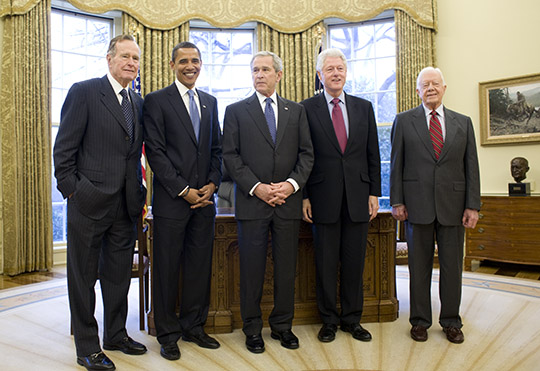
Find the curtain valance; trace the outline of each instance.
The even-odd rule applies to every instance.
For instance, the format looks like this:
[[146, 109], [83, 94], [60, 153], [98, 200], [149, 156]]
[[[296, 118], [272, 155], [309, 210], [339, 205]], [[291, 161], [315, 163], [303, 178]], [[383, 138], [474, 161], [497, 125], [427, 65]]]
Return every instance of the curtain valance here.
[[[419, 25], [436, 30], [435, 0], [339, 0], [341, 1], [313, 0], [294, 1], [288, 0], [223, 0], [219, 1], [191, 0], [132, 0], [128, 1], [114, 0], [66, 0], [80, 10], [98, 14], [113, 10], [120, 10], [129, 14], [147, 27], [163, 30], [172, 29], [192, 19], [201, 19], [216, 27], [231, 28], [250, 21], [257, 21], [268, 25], [279, 32], [292, 33], [304, 31], [324, 19], [334, 17], [353, 22], [367, 20], [388, 9], [401, 9], [411, 16]], [[0, 16], [26, 13], [42, 0], [0, 0]]]

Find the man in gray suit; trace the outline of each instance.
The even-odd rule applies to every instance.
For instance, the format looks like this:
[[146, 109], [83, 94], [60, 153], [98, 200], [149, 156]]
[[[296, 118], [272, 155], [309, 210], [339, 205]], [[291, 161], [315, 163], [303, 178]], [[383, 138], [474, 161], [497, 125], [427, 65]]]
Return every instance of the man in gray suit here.
[[291, 349], [299, 348], [298, 338], [291, 331], [294, 312], [294, 291], [299, 228], [302, 216], [302, 188], [306, 182], [313, 164], [313, 150], [305, 110], [300, 104], [278, 97], [274, 88], [283, 75], [281, 58], [270, 52], [258, 52], [251, 61], [252, 77], [256, 93], [244, 100], [231, 105], [226, 110], [224, 122], [223, 157], [226, 168], [236, 186], [235, 213], [238, 224], [240, 263], [240, 289], [241, 311], [247, 349], [254, 353], [261, 353], [265, 350], [261, 332], [263, 324], [260, 306], [264, 280], [269, 230], [272, 237], [272, 249], [274, 264], [274, 308], [268, 320], [272, 331], [271, 337], [280, 341], [282, 346]]
[[67, 275], [71, 320], [77, 353], [77, 363], [91, 370], [115, 370], [114, 364], [101, 350], [98, 333], [98, 326], [94, 316], [95, 306], [95, 294], [94, 287], [99, 274], [104, 310], [103, 348], [109, 350], [119, 350], [127, 354], [144, 354], [147, 347], [129, 338], [125, 326], [128, 308], [127, 297], [130, 283], [133, 253], [136, 235], [136, 219], [141, 215], [146, 193], [142, 180], [140, 159], [143, 137], [141, 119], [143, 99], [127, 86], [136, 77], [139, 67], [140, 49], [131, 35], [120, 35], [111, 40], [107, 54], [109, 73], [103, 77], [75, 83], [69, 91], [61, 111], [61, 121], [54, 148], [55, 174], [59, 190], [68, 201], [67, 210], [68, 225], [67, 236]]
[[464, 338], [459, 310], [461, 298], [464, 228], [475, 228], [480, 207], [480, 191], [479, 170], [473, 125], [470, 118], [443, 107], [442, 101], [446, 88], [442, 72], [432, 67], [426, 67], [418, 75], [416, 91], [422, 100], [422, 105], [397, 115], [392, 128], [392, 141], [390, 187], [390, 199], [393, 215], [397, 220], [405, 222], [410, 278], [410, 309], [411, 337], [417, 341], [427, 341], [427, 330], [432, 324], [430, 289], [435, 240], [437, 244], [440, 267], [440, 293], [441, 309], [439, 321], [449, 341], [455, 343], [462, 343]]

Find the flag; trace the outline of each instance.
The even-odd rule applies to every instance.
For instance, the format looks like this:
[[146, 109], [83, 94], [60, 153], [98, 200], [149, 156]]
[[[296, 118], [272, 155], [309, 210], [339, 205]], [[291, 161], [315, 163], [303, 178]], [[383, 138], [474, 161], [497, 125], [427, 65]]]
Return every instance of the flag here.
[[[147, 163], [145, 153], [145, 147], [143, 142], [141, 157], [141, 161], [142, 181], [143, 186], [146, 188], [147, 184], [146, 179], [146, 169]], [[132, 82], [132, 88], [137, 94], [141, 95], [140, 71], [140, 70], [139, 71], [136, 78]], [[146, 199], [143, 208], [142, 215], [143, 221], [148, 213], [148, 207]]]

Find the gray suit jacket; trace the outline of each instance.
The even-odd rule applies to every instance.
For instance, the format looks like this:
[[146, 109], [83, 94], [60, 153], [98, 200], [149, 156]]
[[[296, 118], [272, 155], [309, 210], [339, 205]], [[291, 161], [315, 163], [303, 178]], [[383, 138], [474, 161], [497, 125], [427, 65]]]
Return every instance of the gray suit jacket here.
[[286, 203], [280, 206], [273, 208], [255, 196], [250, 196], [249, 192], [257, 182], [268, 183], [285, 181], [289, 178], [295, 179], [301, 189], [305, 184], [313, 166], [313, 151], [308, 124], [304, 108], [300, 104], [278, 97], [278, 126], [276, 136], [276, 145], [272, 141], [265, 117], [255, 93], [251, 97], [228, 106], [225, 115], [223, 141], [223, 160], [227, 170], [236, 185], [235, 212], [237, 219], [263, 219], [270, 218], [274, 212], [283, 219], [301, 219], [302, 215], [301, 205], [302, 201], [302, 192], [298, 191], [287, 198]]
[[423, 105], [397, 115], [392, 128], [392, 141], [390, 187], [390, 205], [403, 204], [407, 207], [409, 222], [419, 224], [428, 224], [437, 219], [442, 225], [461, 225], [464, 208], [480, 210], [480, 185], [478, 159], [472, 122], [470, 118], [448, 109], [444, 108], [446, 128], [446, 136], [444, 145], [439, 159], [435, 157], [423, 107]]
[[113, 206], [117, 205], [117, 197], [125, 195], [129, 215], [133, 220], [141, 214], [145, 199], [146, 190], [142, 184], [141, 165], [140, 161], [143, 137], [141, 120], [143, 99], [130, 89], [129, 92], [134, 111], [135, 122], [133, 143], [130, 143], [124, 116], [120, 105], [107, 76], [73, 84], [69, 92], [61, 111], [61, 121], [53, 152], [58, 189], [66, 199], [72, 194], [70, 202], [74, 202], [80, 212], [92, 219], [98, 220], [105, 216]]

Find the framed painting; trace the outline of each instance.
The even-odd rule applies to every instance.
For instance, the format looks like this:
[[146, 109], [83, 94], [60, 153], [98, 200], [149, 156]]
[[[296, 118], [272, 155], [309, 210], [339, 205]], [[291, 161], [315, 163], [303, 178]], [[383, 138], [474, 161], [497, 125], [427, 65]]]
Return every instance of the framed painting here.
[[480, 117], [480, 123], [481, 145], [507, 144], [531, 142], [540, 142], [540, 74], [535, 74], [524, 76], [479, 83]]

